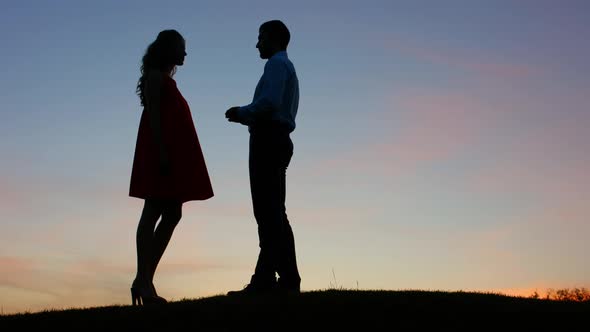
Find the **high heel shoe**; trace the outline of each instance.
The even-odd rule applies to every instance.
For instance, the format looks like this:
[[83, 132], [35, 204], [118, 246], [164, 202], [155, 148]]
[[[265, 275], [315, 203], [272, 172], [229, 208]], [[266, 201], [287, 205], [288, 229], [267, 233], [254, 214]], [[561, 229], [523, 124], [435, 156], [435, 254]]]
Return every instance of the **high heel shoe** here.
[[164, 304], [168, 301], [162, 297], [155, 295], [151, 295], [153, 294], [147, 295], [141, 288], [135, 287], [131, 287], [131, 291], [132, 303], [133, 306], [137, 305], [141, 306], [143, 305], [160, 304]]
[[142, 301], [141, 297], [138, 293], [137, 289], [133, 287], [131, 289], [132, 304], [133, 306], [140, 305], [140, 306], [142, 305]]

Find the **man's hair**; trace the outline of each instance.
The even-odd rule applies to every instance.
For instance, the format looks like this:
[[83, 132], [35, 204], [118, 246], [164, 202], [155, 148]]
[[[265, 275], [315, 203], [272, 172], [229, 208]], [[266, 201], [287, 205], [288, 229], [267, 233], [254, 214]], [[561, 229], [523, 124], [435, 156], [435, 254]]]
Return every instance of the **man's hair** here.
[[259, 31], [261, 32], [263, 31], [268, 34], [271, 40], [276, 41], [283, 50], [286, 50], [290, 39], [290, 33], [287, 27], [282, 21], [278, 20], [272, 20], [264, 23], [260, 26]]

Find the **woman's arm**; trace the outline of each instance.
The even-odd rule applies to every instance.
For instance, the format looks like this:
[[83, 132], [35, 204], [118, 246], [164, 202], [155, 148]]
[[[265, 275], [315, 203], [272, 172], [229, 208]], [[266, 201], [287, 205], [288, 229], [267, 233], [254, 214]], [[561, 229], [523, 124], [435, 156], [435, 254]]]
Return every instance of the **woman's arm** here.
[[149, 114], [150, 124], [155, 145], [159, 152], [161, 170], [166, 174], [168, 166], [168, 156], [162, 136], [161, 115], [161, 97], [162, 73], [156, 71], [152, 71], [148, 73], [146, 80], [146, 110]]

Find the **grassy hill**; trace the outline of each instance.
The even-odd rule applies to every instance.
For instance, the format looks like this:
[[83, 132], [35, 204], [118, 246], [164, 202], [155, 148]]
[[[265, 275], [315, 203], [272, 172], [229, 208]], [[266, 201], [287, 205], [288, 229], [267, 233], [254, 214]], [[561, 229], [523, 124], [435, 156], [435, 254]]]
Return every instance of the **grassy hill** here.
[[[379, 327], [387, 327], [391, 330], [406, 326], [412, 329], [435, 325], [438, 330], [463, 328], [474, 331], [484, 327], [517, 327], [508, 321], [515, 319], [530, 328], [534, 326], [545, 326], [554, 319], [556, 323], [560, 321], [576, 324], [575, 317], [590, 317], [590, 302], [570, 302], [514, 297], [496, 294], [460, 292], [422, 291], [368, 291], [329, 290], [306, 292], [298, 295], [249, 297], [241, 296], [218, 296], [196, 299], [187, 299], [160, 306], [139, 307], [125, 306], [115, 306], [49, 311], [0, 316], [0, 331], [26, 331], [30, 329], [87, 331], [92, 330], [112, 331], [119, 330], [135, 331], [148, 330], [170, 331], [176, 329], [202, 331], [233, 331], [240, 330], [293, 331], [297, 330], [310, 331], [364, 331]], [[472, 317], [486, 317], [486, 325], [474, 326], [469, 323]], [[559, 320], [560, 312], [578, 313]], [[523, 320], [524, 316], [533, 318]]]

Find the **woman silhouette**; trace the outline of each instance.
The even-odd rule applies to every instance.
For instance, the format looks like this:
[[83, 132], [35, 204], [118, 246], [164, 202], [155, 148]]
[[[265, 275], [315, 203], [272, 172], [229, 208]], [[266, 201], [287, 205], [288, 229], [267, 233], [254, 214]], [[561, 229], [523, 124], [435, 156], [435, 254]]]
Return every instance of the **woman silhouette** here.
[[205, 200], [212, 197], [213, 193], [207, 169], [188, 104], [178, 89], [173, 76], [177, 67], [183, 65], [186, 54], [185, 41], [181, 34], [175, 30], [164, 30], [159, 33], [156, 39], [148, 47], [142, 59], [141, 72], [136, 91], [140, 99], [143, 110], [139, 126], [131, 175], [129, 196], [144, 199], [144, 205], [138, 225], [136, 237], [137, 253], [137, 273], [131, 288], [132, 304], [166, 303], [166, 300], [158, 295], [153, 284], [154, 274], [159, 262], [182, 215], [182, 203], [193, 200]]

